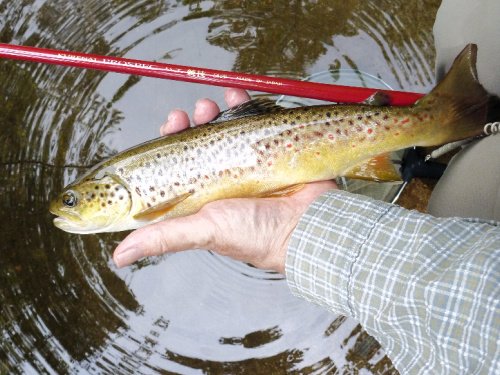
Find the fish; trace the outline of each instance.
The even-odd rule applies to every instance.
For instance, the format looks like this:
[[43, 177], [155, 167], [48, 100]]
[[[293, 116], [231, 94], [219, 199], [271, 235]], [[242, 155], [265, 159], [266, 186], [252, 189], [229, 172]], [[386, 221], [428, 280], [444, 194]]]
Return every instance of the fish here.
[[333, 179], [341, 176], [382, 181], [400, 180], [400, 175], [390, 157], [390, 152], [414, 146], [436, 146], [480, 135], [486, 120], [489, 95], [477, 79], [476, 65], [477, 47], [471, 43], [459, 54], [447, 75], [431, 92], [410, 106], [332, 104], [291, 108], [279, 107], [268, 100], [256, 99], [221, 113], [214, 121], [135, 146], [99, 163], [66, 187], [50, 204], [50, 212], [57, 216], [53, 225], [67, 232], [82, 234], [131, 230], [162, 220], [196, 213], [207, 203], [222, 199], [248, 197], [275, 197], [293, 194], [309, 182]]

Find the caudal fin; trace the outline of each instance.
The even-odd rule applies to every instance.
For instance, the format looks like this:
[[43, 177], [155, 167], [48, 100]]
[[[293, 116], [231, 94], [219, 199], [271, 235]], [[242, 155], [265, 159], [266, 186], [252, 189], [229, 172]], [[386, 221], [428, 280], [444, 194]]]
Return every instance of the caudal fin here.
[[476, 68], [477, 46], [469, 43], [462, 51], [455, 60], [449, 71], [442, 81], [427, 95], [416, 103], [416, 107], [439, 113], [438, 117], [441, 122], [433, 135], [433, 141], [426, 145], [436, 145], [476, 136], [481, 134], [487, 117], [489, 94], [478, 81]]

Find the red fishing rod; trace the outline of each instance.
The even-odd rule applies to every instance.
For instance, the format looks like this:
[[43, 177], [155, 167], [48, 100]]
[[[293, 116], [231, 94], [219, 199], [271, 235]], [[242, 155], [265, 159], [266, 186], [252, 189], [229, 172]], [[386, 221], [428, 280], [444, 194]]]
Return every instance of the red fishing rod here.
[[370, 88], [345, 86], [311, 82], [265, 76], [187, 66], [169, 64], [133, 59], [105, 56], [60, 50], [6, 44], [0, 43], [0, 57], [11, 59], [67, 66], [166, 79], [228, 87], [323, 100], [326, 101], [348, 103], [360, 103], [379, 90], [387, 94], [391, 105], [411, 105], [424, 94], [399, 91], [388, 91]]

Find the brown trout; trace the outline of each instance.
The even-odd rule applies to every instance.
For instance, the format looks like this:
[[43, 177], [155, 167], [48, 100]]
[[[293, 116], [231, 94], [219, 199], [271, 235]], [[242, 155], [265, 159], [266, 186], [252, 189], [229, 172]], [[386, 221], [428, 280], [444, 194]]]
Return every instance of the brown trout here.
[[387, 181], [399, 178], [387, 155], [393, 151], [413, 146], [434, 146], [479, 135], [486, 121], [488, 94], [478, 82], [476, 70], [476, 45], [468, 45], [457, 58], [444, 80], [430, 93], [411, 106], [399, 107], [364, 105], [323, 105], [286, 109], [269, 104], [261, 100], [251, 101], [223, 113], [216, 121], [169, 136], [155, 139], [122, 152], [98, 164], [70, 185], [51, 203], [50, 210], [55, 215], [54, 224], [62, 230], [75, 233], [91, 233], [130, 230], [167, 218], [193, 214], [208, 202], [233, 197], [269, 197], [290, 194], [309, 182], [332, 179], [341, 176]]

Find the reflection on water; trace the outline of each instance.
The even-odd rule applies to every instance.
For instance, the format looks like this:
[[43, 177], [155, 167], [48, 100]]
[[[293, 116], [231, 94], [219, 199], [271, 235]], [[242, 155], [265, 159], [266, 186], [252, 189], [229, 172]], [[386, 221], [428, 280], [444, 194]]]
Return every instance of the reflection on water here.
[[[112, 251], [125, 234], [73, 235], [54, 229], [47, 209], [49, 198], [87, 166], [124, 148], [157, 136], [158, 127], [171, 107], [192, 108], [194, 100], [202, 95], [222, 99], [222, 90], [212, 87], [28, 63], [0, 61], [0, 331], [0, 373], [254, 373], [293, 372], [299, 373], [352, 372], [362, 369], [375, 373], [396, 372], [376, 342], [352, 319], [338, 316], [291, 296], [283, 278], [200, 250], [140, 262], [127, 269], [117, 271], [111, 260]], [[433, 84], [431, 27], [439, 1], [287, 1], [257, 2], [235, 1], [147, 1], [123, 0], [74, 2], [70, 0], [0, 1], [0, 41], [224, 69], [297, 77], [330, 69], [357, 68], [380, 78], [396, 89], [426, 92]]]

